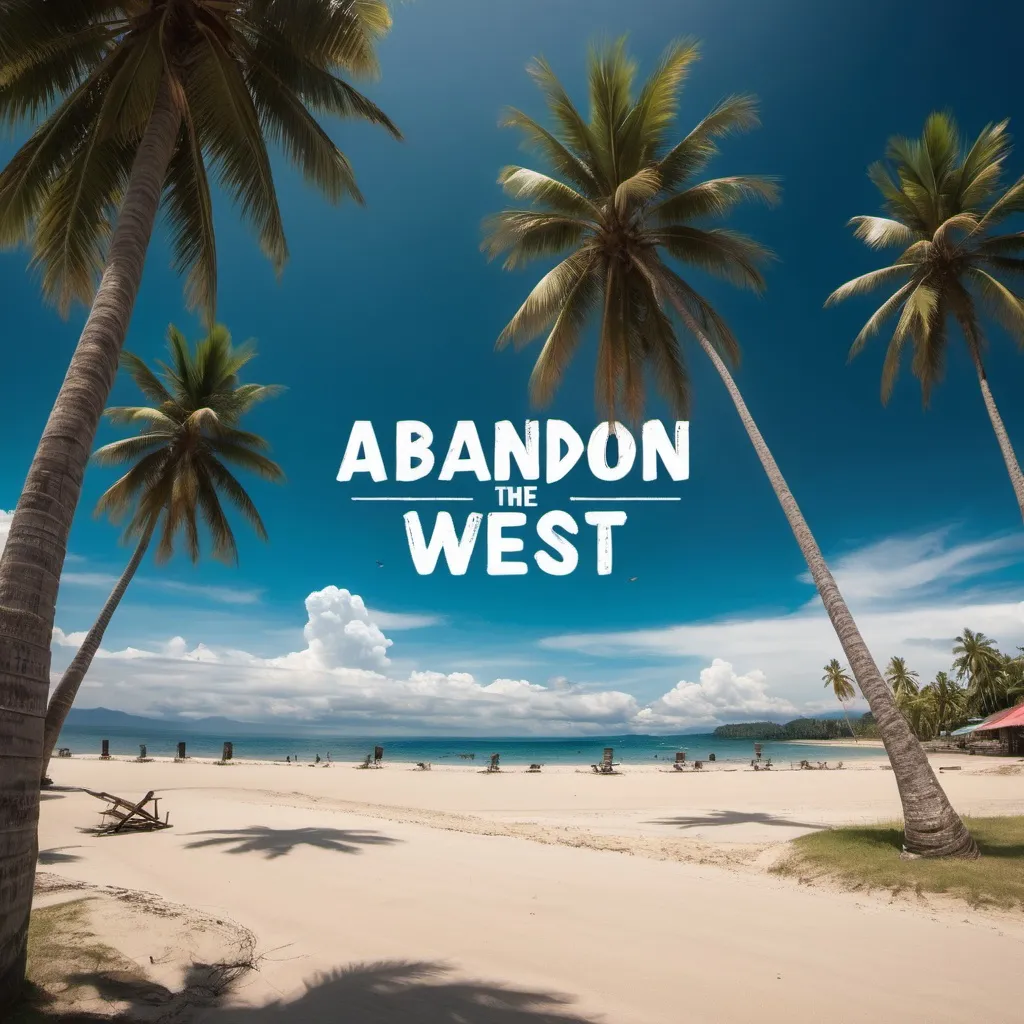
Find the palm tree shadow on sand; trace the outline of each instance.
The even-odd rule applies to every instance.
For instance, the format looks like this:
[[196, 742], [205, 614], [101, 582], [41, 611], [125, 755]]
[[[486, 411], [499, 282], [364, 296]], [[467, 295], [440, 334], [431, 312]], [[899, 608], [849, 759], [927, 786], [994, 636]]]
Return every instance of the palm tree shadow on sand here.
[[826, 827], [821, 823], [794, 821], [763, 812], [745, 812], [724, 810], [710, 812], [702, 816], [684, 816], [654, 820], [645, 824], [652, 824], [676, 826], [684, 829], [702, 826], [722, 826], [748, 824], [756, 824], [780, 827], [801, 828], [820, 830]]
[[578, 1016], [571, 1011], [572, 998], [560, 994], [522, 989], [494, 983], [450, 978], [450, 968], [442, 964], [402, 961], [356, 964], [315, 977], [301, 996], [289, 1001], [278, 1001], [259, 1008], [230, 1008], [212, 1011], [200, 1018], [201, 1024], [289, 1024], [300, 1021], [306, 1024], [467, 1024], [599, 1024], [598, 1018]]
[[123, 1013], [115, 1017], [88, 1014], [48, 1015], [43, 1006], [31, 1020], [44, 1024], [83, 1024], [94, 1021], [135, 1023], [141, 1014], [150, 1020], [155, 1007], [181, 1009], [194, 1024], [409, 1024], [609, 1024], [604, 1018], [577, 1015], [571, 1011], [572, 998], [556, 993], [516, 988], [497, 983], [450, 978], [451, 967], [437, 963], [392, 960], [369, 963], [357, 963], [314, 977], [300, 996], [255, 1007], [223, 1007], [216, 1005], [244, 975], [235, 973], [226, 983], [219, 965], [196, 964], [188, 973], [181, 991], [174, 993], [160, 985], [104, 973], [77, 975], [70, 980], [93, 986], [106, 999], [128, 1004]]
[[225, 830], [205, 830], [187, 835], [208, 837], [186, 844], [186, 849], [220, 847], [229, 854], [262, 853], [266, 859], [275, 859], [289, 853], [297, 847], [306, 846], [337, 852], [353, 854], [361, 852], [360, 847], [390, 845], [400, 841], [375, 831], [309, 827], [294, 829], [277, 829], [264, 826], [251, 826], [243, 829]]

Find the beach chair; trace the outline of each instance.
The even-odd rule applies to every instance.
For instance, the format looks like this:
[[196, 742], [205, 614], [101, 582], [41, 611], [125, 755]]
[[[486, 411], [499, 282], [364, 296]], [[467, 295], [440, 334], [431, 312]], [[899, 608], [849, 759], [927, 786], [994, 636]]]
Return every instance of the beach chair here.
[[713, 751], [712, 753], [709, 753], [707, 760], [710, 762], [715, 762], [716, 760], [716, 755]]
[[810, 770], [811, 766], [808, 760], [805, 759], [800, 761], [799, 765], [800, 769], [805, 770]]
[[703, 761], [697, 760], [693, 762], [693, 770], [703, 770]]
[[[169, 827], [169, 814], [165, 814], [165, 819], [161, 822], [158, 811], [158, 799], [154, 795], [154, 791], [150, 791], [139, 801], [135, 803], [105, 792], [96, 792], [85, 790], [88, 794], [106, 802], [108, 806], [101, 812], [101, 820], [106, 819], [96, 831], [97, 835], [103, 836], [126, 832], [139, 832], [161, 830]], [[152, 811], [146, 809], [148, 804], [152, 804]]]
[[368, 769], [373, 767], [371, 754], [367, 754], [364, 758], [363, 762], [355, 767], [358, 769]]
[[422, 771], [426, 771], [431, 770], [431, 763], [427, 762], [417, 762], [417, 769]]
[[617, 774], [614, 770], [618, 763], [613, 761], [614, 752], [613, 748], [604, 748], [603, 751], [602, 761], [598, 764], [593, 764], [592, 768], [595, 773], [602, 774]]
[[675, 754], [675, 759], [673, 765], [673, 769], [677, 771], [681, 771], [684, 769], [686, 756], [685, 752], [681, 751]]
[[485, 771], [488, 773], [493, 773], [500, 772], [500, 754], [496, 753], [490, 755], [489, 763]]
[[382, 763], [384, 755], [384, 748], [378, 745], [374, 747], [373, 762], [375, 767], [382, 767]]
[[542, 770], [542, 765], [538, 764], [531, 764], [527, 770], [528, 773], [538, 773]]
[[63, 747], [59, 748], [57, 756], [61, 758], [69, 758], [73, 755], [70, 749], [71, 748]]
[[828, 766], [826, 761], [824, 762], [818, 762], [817, 765], [819, 770], [826, 770]]

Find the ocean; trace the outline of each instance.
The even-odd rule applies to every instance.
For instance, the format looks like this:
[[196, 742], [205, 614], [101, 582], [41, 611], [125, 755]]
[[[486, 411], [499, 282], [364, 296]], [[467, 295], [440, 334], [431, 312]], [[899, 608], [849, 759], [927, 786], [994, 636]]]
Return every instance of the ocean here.
[[[491, 754], [499, 753], [503, 764], [587, 765], [600, 760], [604, 747], [614, 747], [616, 760], [624, 764], [651, 764], [658, 760], [673, 760], [676, 751], [686, 751], [687, 760], [706, 760], [712, 752], [719, 762], [747, 763], [753, 756], [753, 741], [716, 738], [709, 734], [666, 736], [634, 735], [574, 738], [452, 738], [305, 736], [242, 735], [217, 737], [178, 727], [173, 732], [161, 726], [142, 728], [133, 726], [98, 728], [68, 727], [61, 734], [58, 746], [71, 748], [73, 755], [99, 755], [103, 738], [109, 740], [112, 756], [138, 756], [140, 744], [146, 744], [148, 756], [174, 756], [178, 741], [185, 741], [188, 756], [219, 759], [225, 739], [234, 743], [234, 757], [274, 761], [292, 757], [304, 762], [329, 756], [334, 761], [359, 761], [377, 745], [384, 746], [385, 761], [464, 764], [486, 762]], [[781, 766], [804, 759], [830, 762], [882, 755], [879, 746], [865, 743], [858, 745], [851, 740], [840, 742], [763, 742], [762, 755]]]

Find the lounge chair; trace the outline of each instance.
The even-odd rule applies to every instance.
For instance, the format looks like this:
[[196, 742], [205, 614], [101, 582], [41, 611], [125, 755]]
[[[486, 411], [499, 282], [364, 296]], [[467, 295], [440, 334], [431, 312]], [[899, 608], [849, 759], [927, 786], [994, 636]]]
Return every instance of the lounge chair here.
[[686, 756], [685, 752], [680, 751], [675, 754], [675, 759], [673, 765], [674, 770], [681, 771], [684, 769]]
[[613, 748], [604, 748], [602, 760], [599, 764], [593, 764], [592, 768], [595, 773], [602, 774], [617, 774], [614, 770], [619, 764], [613, 761], [614, 752]]
[[373, 760], [374, 767], [382, 767], [382, 763], [384, 754], [384, 748], [378, 745], [374, 747]]
[[703, 770], [703, 761], [699, 760], [693, 761], [693, 766], [694, 770]]
[[531, 764], [527, 770], [528, 773], [539, 773], [542, 768], [542, 764]]
[[431, 770], [431, 763], [427, 762], [417, 762], [417, 769], [422, 771], [426, 771]]

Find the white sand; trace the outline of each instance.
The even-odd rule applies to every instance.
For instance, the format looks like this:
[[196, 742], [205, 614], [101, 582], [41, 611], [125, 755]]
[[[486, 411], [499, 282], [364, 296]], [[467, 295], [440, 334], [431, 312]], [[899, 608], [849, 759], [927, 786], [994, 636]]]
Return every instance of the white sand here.
[[[828, 772], [726, 770], [678, 773], [636, 767], [607, 778], [562, 767], [534, 775], [508, 769], [490, 777], [469, 766], [418, 772], [403, 764], [372, 771], [304, 766], [75, 760], [50, 765], [58, 790], [45, 793], [40, 836], [42, 870], [84, 881], [147, 891], [250, 928], [267, 958], [235, 995], [236, 1008], [209, 1012], [210, 1024], [452, 1024], [558, 1024], [581, 1020], [611, 1024], [750, 1023], [941, 1022], [1007, 1024], [1020, 1019], [1019, 967], [1024, 949], [1024, 919], [802, 886], [763, 871], [779, 843], [825, 824], [893, 819], [900, 811], [893, 776], [878, 760]], [[958, 810], [976, 814], [1024, 813], [1024, 774], [1005, 774], [1006, 762], [935, 755], [934, 764], [963, 766], [940, 776]], [[136, 797], [157, 789], [174, 828], [151, 834], [96, 838], [77, 831], [96, 822], [100, 804], [77, 785]], [[333, 970], [345, 973], [321, 983], [316, 976]]]

